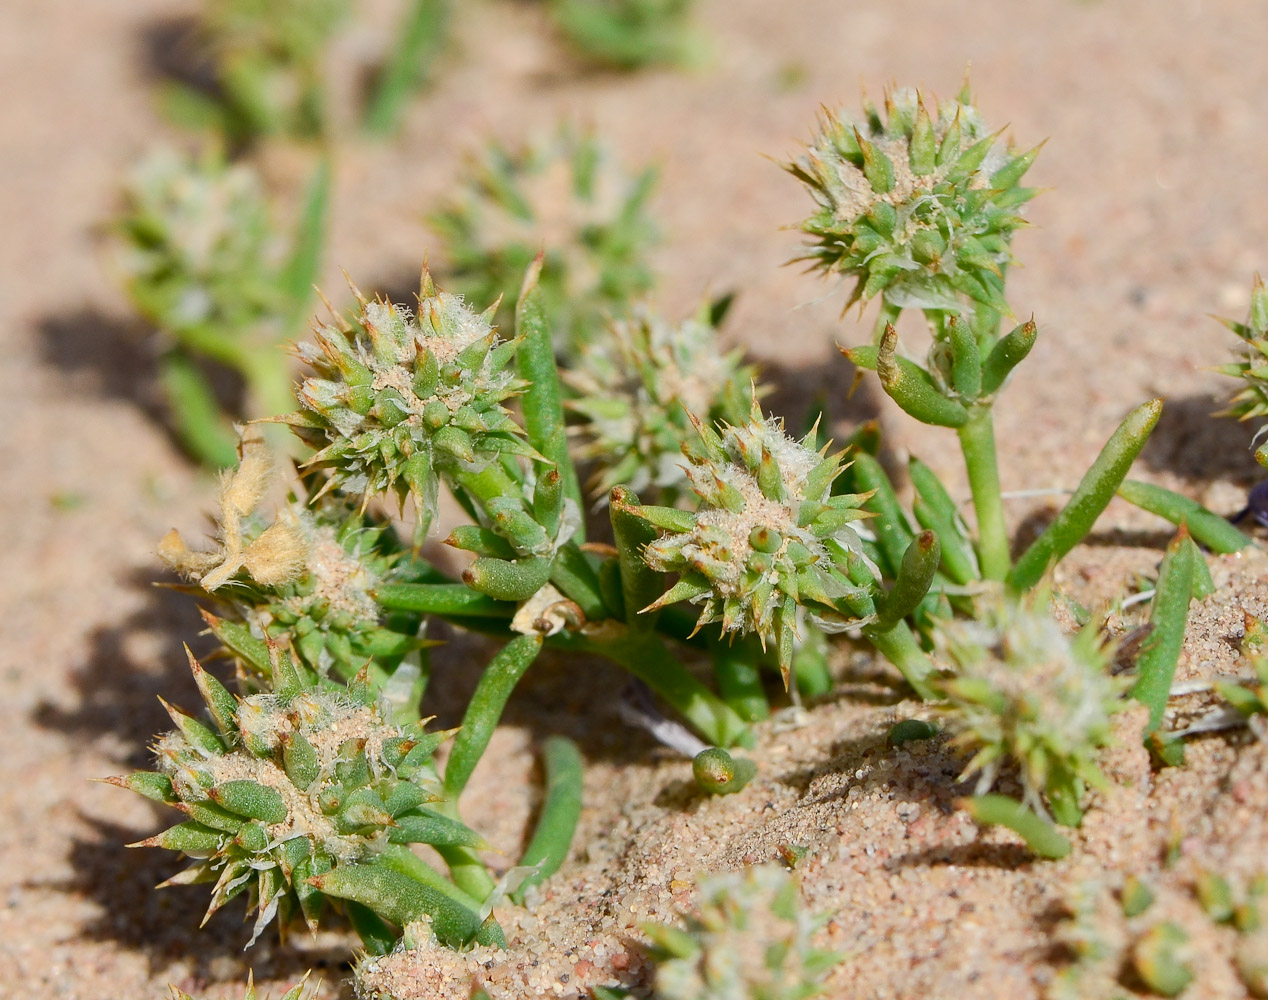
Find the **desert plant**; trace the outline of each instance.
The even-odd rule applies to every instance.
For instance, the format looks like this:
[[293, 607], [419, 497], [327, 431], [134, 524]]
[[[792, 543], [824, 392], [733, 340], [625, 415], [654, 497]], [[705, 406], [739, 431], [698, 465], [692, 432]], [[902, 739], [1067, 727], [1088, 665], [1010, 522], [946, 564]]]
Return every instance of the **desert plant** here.
[[699, 884], [697, 906], [682, 917], [682, 926], [662, 924], [644, 925], [643, 930], [651, 941], [656, 962], [655, 997], [660, 1000], [804, 1000], [822, 994], [825, 975], [843, 959], [841, 955], [814, 946], [814, 938], [825, 921], [808, 916], [801, 908], [798, 881], [785, 870], [769, 865], [729, 874], [710, 876]]
[[743, 364], [739, 351], [723, 352], [715, 328], [721, 304], [702, 305], [696, 315], [674, 326], [644, 307], [636, 307], [631, 318], [613, 321], [606, 331], [584, 347], [572, 368], [562, 373], [567, 386], [577, 395], [566, 404], [581, 420], [578, 426], [584, 441], [577, 458], [594, 464], [592, 491], [602, 501], [613, 488], [621, 485], [645, 497], [671, 505], [689, 502], [690, 484], [682, 459], [684, 445], [693, 437], [691, 415], [708, 424], [741, 422], [748, 414], [755, 389], [755, 368]]
[[441, 939], [455, 946], [474, 940], [498, 942], [502, 933], [479, 915], [479, 905], [407, 850], [410, 843], [482, 848], [481, 837], [428, 804], [443, 801], [443, 790], [430, 758], [438, 745], [453, 733], [425, 733], [420, 722], [403, 729], [384, 720], [372, 687], [362, 678], [347, 686], [322, 684], [274, 645], [269, 692], [238, 699], [190, 657], [190, 663], [212, 725], [169, 707], [176, 729], [155, 742], [157, 772], [137, 772], [111, 781], [183, 812], [190, 819], [134, 846], [156, 846], [184, 853], [195, 863], [166, 884], [215, 883], [207, 916], [241, 893], [256, 916], [251, 941], [276, 917], [282, 929], [295, 911], [314, 929], [326, 899], [348, 900], [347, 913], [369, 947], [384, 948], [395, 938], [383, 920], [401, 925], [428, 915]]
[[[236, 456], [231, 420], [264, 416], [286, 407], [291, 396], [289, 367], [279, 348], [305, 322], [324, 243], [330, 180], [328, 166], [317, 167], [292, 237], [281, 236], [259, 178], [248, 165], [229, 165], [213, 148], [196, 158], [161, 149], [138, 163], [127, 184], [123, 211], [113, 226], [120, 235], [119, 263], [127, 292], [135, 308], [163, 334], [166, 342], [160, 358], [160, 377], [178, 436], [195, 457], [211, 466], [231, 466]], [[247, 398], [240, 412], [226, 412], [211, 384], [208, 364], [226, 367], [244, 382]]]
[[[647, 685], [699, 735], [687, 742], [700, 788], [715, 794], [740, 793], [763, 760], [749, 724], [770, 710], [766, 676], [826, 691], [828, 635], [860, 636], [889, 659], [919, 698], [945, 700], [945, 720], [987, 793], [1005, 762], [1022, 776], [1023, 801], [982, 793], [968, 803], [977, 819], [1014, 827], [1043, 855], [1071, 849], [1045, 817], [1077, 825], [1085, 791], [1102, 780], [1094, 758], [1131, 681], [1114, 679], [1096, 634], [1062, 635], [1038, 586], [1051, 566], [1081, 541], [1117, 490], [1160, 414], [1157, 399], [1129, 413], [1050, 527], [1015, 561], [1009, 550], [995, 451], [992, 404], [1037, 337], [1033, 321], [1002, 334], [1010, 241], [1031, 190], [1018, 186], [1035, 153], [1014, 155], [983, 127], [966, 94], [932, 112], [917, 94], [902, 91], [851, 125], [832, 115], [792, 172], [809, 185], [820, 208], [803, 226], [816, 267], [855, 282], [854, 299], [880, 298], [876, 343], [846, 351], [908, 415], [959, 431], [978, 528], [974, 539], [947, 488], [917, 459], [908, 466], [916, 498], [909, 517], [879, 459], [876, 426], [863, 425], [835, 452], [817, 424], [796, 438], [765, 409], [740, 357], [716, 354], [717, 304], [677, 330], [630, 306], [641, 277], [647, 180], [598, 199], [595, 144], [570, 140], [559, 160], [563, 199], [616, 208], [553, 243], [585, 250], [552, 278], [540, 242], [541, 216], [513, 159], [499, 152], [472, 200], [450, 213], [451, 239], [468, 254], [482, 312], [424, 272], [415, 308], [362, 296], [296, 348], [308, 372], [275, 424], [288, 426], [306, 449], [291, 494], [271, 517], [262, 513], [271, 473], [258, 428], [244, 432], [239, 469], [223, 477], [213, 543], [202, 550], [171, 534], [162, 552], [216, 613], [207, 622], [238, 665], [240, 694], [232, 694], [194, 663], [210, 721], [174, 712], [178, 732], [159, 739], [159, 769], [116, 781], [186, 812], [191, 821], [150, 840], [195, 858], [188, 880], [218, 879], [212, 906], [247, 892], [260, 929], [292, 908], [311, 922], [322, 899], [339, 899], [371, 951], [383, 953], [399, 940], [502, 944], [495, 912], [503, 897], [519, 900], [563, 862], [580, 812], [581, 754], [559, 736], [543, 743], [547, 793], [526, 852], [499, 881], [479, 853], [485, 842], [461, 822], [460, 800], [517, 685], [544, 650], [605, 657]], [[811, 997], [829, 960], [809, 945], [814, 924], [795, 912], [796, 888], [759, 873], [715, 884], [689, 929], [648, 931], [667, 950], [662, 994]], [[442, 769], [430, 757], [443, 734], [426, 734], [417, 718], [427, 679], [426, 620], [438, 618], [501, 643], [482, 668]], [[1151, 619], [1156, 638], [1142, 656], [1132, 693], [1150, 707], [1154, 734], [1169, 688], [1192, 594], [1211, 587], [1203, 558], [1183, 529], [1162, 561]], [[445, 541], [471, 557], [458, 579], [444, 574], [421, 553], [446, 491], [461, 513]], [[730, 931], [752, 932], [739, 899], [769, 907], [778, 948], [727, 950]], [[899, 355], [895, 321], [904, 307], [922, 311], [932, 336], [923, 364]], [[577, 458], [592, 460], [608, 493], [607, 525], [587, 525]], [[401, 544], [378, 507], [383, 500], [414, 510], [415, 546]], [[525, 266], [513, 313], [498, 331], [496, 295]], [[429, 842], [449, 871], [443, 875], [408, 849]], [[696, 656], [713, 662], [714, 686], [687, 666]], [[663, 472], [675, 446], [686, 456], [678, 479]], [[510, 237], [485, 211], [509, 218]]]
[[976, 795], [990, 791], [1002, 770], [1016, 768], [1023, 788], [1023, 803], [1041, 816], [1053, 815], [1064, 825], [1078, 825], [1085, 789], [1105, 786], [1105, 779], [1095, 762], [1096, 752], [1111, 741], [1111, 715], [1120, 708], [1128, 680], [1110, 674], [1111, 652], [1093, 627], [1085, 627], [1074, 639], [1066, 636], [1047, 608], [1049, 596], [1041, 593], [1017, 599], [997, 590], [979, 600], [977, 618], [944, 622], [935, 633], [938, 649], [954, 673], [939, 684], [945, 728], [952, 736], [954, 745], [972, 754], [964, 775], [978, 775]]
[[[843, 351], [858, 368], [876, 371], [883, 390], [907, 413], [925, 424], [955, 428], [967, 467], [977, 521], [976, 562], [948, 560], [945, 570], [958, 585], [978, 575], [1026, 591], [1085, 535], [1120, 484], [1159, 417], [1162, 402], [1154, 400], [1134, 410], [1117, 430], [1056, 520], [1015, 562], [1011, 559], [996, 456], [992, 404], [1016, 366], [1029, 354], [1038, 333], [1033, 320], [1001, 336], [1000, 321], [1011, 312], [1004, 292], [1012, 235], [1024, 222], [1020, 209], [1036, 192], [1020, 186], [1039, 149], [1016, 156], [984, 125], [966, 86], [952, 102], [930, 104], [914, 91], [902, 90], [886, 96], [884, 115], [869, 103], [862, 118], [826, 113], [806, 152], [786, 167], [809, 190], [818, 207], [799, 227], [812, 240], [802, 255], [814, 268], [853, 282], [849, 302], [880, 298], [874, 345]], [[876, 489], [871, 509], [877, 513], [884, 568], [892, 574], [913, 533], [893, 498], [894, 488], [877, 464], [864, 460], [844, 485], [855, 490]], [[913, 478], [928, 524], [939, 533], [943, 551], [963, 551], [954, 506], [931, 474]], [[923, 364], [900, 354], [895, 323], [904, 308], [919, 309], [929, 326], [931, 342]]]
[[593, 134], [562, 126], [551, 139], [514, 148], [495, 141], [470, 159], [457, 193], [428, 217], [441, 238], [448, 264], [447, 279], [453, 290], [475, 303], [502, 302], [495, 319], [504, 328], [509, 328], [523, 275], [542, 248], [546, 254], [539, 281], [547, 312], [551, 318], [555, 348], [569, 359], [585, 344], [598, 338], [609, 318], [627, 316], [634, 300], [650, 289], [654, 280], [645, 258], [658, 233], [646, 209], [657, 177], [650, 166], [628, 176]]

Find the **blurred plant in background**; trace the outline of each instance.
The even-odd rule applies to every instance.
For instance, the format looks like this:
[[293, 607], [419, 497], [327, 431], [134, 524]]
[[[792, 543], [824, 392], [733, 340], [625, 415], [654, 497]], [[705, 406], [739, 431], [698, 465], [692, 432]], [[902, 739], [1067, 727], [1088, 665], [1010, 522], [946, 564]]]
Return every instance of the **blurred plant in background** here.
[[561, 357], [575, 359], [582, 346], [598, 339], [609, 319], [627, 317], [635, 299], [652, 289], [654, 278], [646, 258], [659, 233], [646, 209], [656, 181], [656, 169], [647, 166], [633, 176], [627, 174], [593, 134], [563, 126], [550, 140], [512, 149], [495, 140], [471, 160], [455, 194], [428, 219], [442, 239], [451, 287], [472, 302], [502, 302], [495, 321], [508, 328], [524, 272], [543, 247], [546, 253], [539, 284], [552, 325], [555, 348]]
[[[292, 235], [281, 234], [258, 175], [247, 164], [228, 164], [214, 149], [194, 157], [163, 149], [140, 161], [126, 184], [123, 210], [113, 226], [120, 239], [118, 262], [133, 307], [160, 331], [165, 343], [160, 358], [160, 378], [176, 432], [193, 456], [210, 466], [231, 466], [236, 458], [232, 421], [267, 415], [289, 405], [291, 382], [289, 366], [278, 347], [303, 327], [314, 299], [312, 289], [322, 257], [328, 211], [331, 172], [324, 162], [316, 168]], [[213, 367], [226, 368], [242, 382], [246, 395], [240, 408], [228, 408], [214, 387]]]

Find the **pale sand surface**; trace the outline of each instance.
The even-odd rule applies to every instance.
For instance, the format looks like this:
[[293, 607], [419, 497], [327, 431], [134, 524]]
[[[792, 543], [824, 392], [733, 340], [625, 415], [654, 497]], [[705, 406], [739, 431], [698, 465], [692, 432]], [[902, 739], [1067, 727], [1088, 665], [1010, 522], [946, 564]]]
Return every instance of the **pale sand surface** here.
[[[1245, 429], [1206, 417], [1226, 387], [1204, 368], [1225, 362], [1231, 337], [1206, 314], [1241, 315], [1252, 270], [1268, 270], [1268, 15], [1245, 0], [977, 2], [700, 0], [701, 18], [716, 47], [701, 73], [576, 77], [540, 28], [532, 4], [465, 2], [462, 48], [441, 86], [413, 108], [398, 143], [342, 151], [326, 287], [346, 268], [365, 287], [405, 287], [428, 245], [421, 215], [449, 185], [464, 153], [491, 131], [514, 141], [566, 118], [593, 123], [628, 161], [661, 160], [661, 306], [682, 313], [708, 291], [742, 290], [727, 331], [756, 354], [793, 409], [819, 388], [843, 396], [850, 376], [831, 343], [863, 336], [838, 316], [842, 294], [782, 264], [797, 245], [780, 227], [804, 215], [808, 199], [767, 157], [791, 154], [809, 133], [818, 103], [855, 105], [861, 82], [875, 94], [891, 79], [951, 94], [969, 62], [982, 113], [1027, 144], [1051, 136], [1031, 177], [1051, 191], [1033, 205], [1009, 299], [1040, 322], [1041, 340], [998, 409], [1005, 488], [1071, 487], [1122, 414], [1146, 397], [1166, 395], [1167, 413], [1137, 472], [1232, 513], [1256, 476]], [[167, 723], [154, 695], [194, 704], [179, 645], [200, 628], [189, 603], [153, 588], [155, 540], [170, 527], [199, 532], [212, 492], [157, 424], [147, 342], [112, 283], [98, 227], [113, 207], [121, 168], [164, 130], [151, 110], [143, 41], [156, 25], [196, 7], [164, 0], [11, 0], [0, 6], [0, 329], [6, 347], [0, 405], [0, 692], [7, 718], [0, 740], [0, 997], [159, 998], [170, 981], [209, 997], [237, 994], [249, 966], [275, 991], [313, 965], [324, 978], [321, 996], [345, 996], [347, 940], [335, 934], [241, 951], [250, 931], [226, 911], [200, 932], [202, 889], [150, 890], [178, 867], [169, 855], [119, 846], [154, 832], [162, 820], [144, 801], [86, 780], [145, 764], [144, 742]], [[882, 738], [892, 720], [925, 710], [894, 701], [889, 671], [859, 656], [841, 659], [842, 688], [794, 730], [762, 729], [759, 778], [737, 797], [704, 801], [691, 794], [688, 767], [620, 728], [612, 705], [623, 679], [609, 668], [547, 663], [525, 681], [465, 806], [470, 821], [513, 856], [537, 800], [533, 746], [553, 730], [577, 736], [588, 756], [587, 801], [577, 850], [534, 912], [507, 910], [510, 955], [437, 956], [428, 973], [383, 970], [409, 998], [466, 996], [468, 971], [481, 971], [497, 996], [575, 996], [598, 982], [642, 982], [636, 925], [687, 902], [697, 873], [774, 859], [781, 843], [811, 848], [802, 866], [807, 906], [832, 915], [826, 936], [851, 957], [832, 977], [832, 997], [1038, 997], [1060, 960], [1051, 942], [1059, 900], [1082, 879], [1154, 870], [1178, 829], [1182, 862], [1162, 876], [1162, 903], [1193, 931], [1200, 974], [1188, 997], [1242, 997], [1227, 967], [1232, 933], [1199, 920], [1185, 881], [1203, 864], [1245, 874], [1268, 858], [1268, 750], [1242, 740], [1211, 737], [1192, 744], [1187, 768], [1153, 775], [1140, 752], [1122, 749], [1110, 764], [1121, 786], [1094, 806], [1067, 862], [1033, 864], [1005, 833], [981, 834], [951, 806], [960, 764], [940, 743], [887, 755]], [[1155, 569], [1165, 535], [1156, 521], [1115, 504], [1092, 545], [1074, 554], [1058, 578], [1088, 601], [1107, 600]], [[1241, 610], [1268, 611], [1263, 558], [1217, 560], [1218, 591], [1196, 616], [1181, 675], [1202, 676], [1231, 669]], [[916, 427], [885, 409], [890, 445], [915, 450], [964, 493], [958, 456], [947, 433]], [[470, 645], [443, 657], [433, 709], [452, 719], [471, 683]], [[393, 5], [377, 2], [345, 46], [343, 74], [378, 43], [372, 20]], [[1051, 506], [1041, 499], [1010, 507], [1015, 527]], [[268, 165], [282, 184], [301, 173], [286, 154]], [[872, 416], [878, 399], [864, 389], [849, 412]], [[792, 66], [805, 78], [791, 90], [779, 84]]]

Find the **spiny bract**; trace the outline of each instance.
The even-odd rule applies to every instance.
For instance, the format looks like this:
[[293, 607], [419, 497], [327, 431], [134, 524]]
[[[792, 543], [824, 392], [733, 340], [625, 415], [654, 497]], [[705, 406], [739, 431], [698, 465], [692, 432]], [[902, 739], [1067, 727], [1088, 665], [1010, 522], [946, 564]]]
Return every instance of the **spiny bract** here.
[[849, 301], [868, 300], [881, 292], [891, 306], [960, 311], [959, 294], [1004, 312], [1003, 269], [1011, 259], [1009, 244], [1014, 231], [1024, 223], [1018, 208], [1036, 193], [1018, 185], [1039, 149], [1015, 157], [1001, 145], [998, 133], [988, 133], [965, 87], [955, 100], [936, 105], [932, 114], [920, 93], [906, 88], [885, 96], [885, 118], [868, 102], [863, 120], [824, 110], [818, 132], [803, 155], [785, 168], [807, 186], [820, 208], [798, 227], [814, 240], [802, 256], [820, 270], [857, 279]]
[[1093, 630], [1085, 629], [1073, 638], [1066, 635], [1048, 610], [1048, 595], [1041, 592], [1019, 600], [994, 589], [981, 597], [978, 618], [944, 621], [934, 633], [936, 650], [955, 675], [940, 684], [946, 726], [956, 745], [974, 753], [963, 774], [979, 774], [977, 795], [992, 788], [1002, 766], [1010, 763], [1018, 766], [1026, 804], [1043, 817], [1050, 805], [1059, 822], [1076, 826], [1081, 816], [1079, 802], [1087, 786], [1103, 787], [1105, 780], [1095, 762], [1096, 752], [1111, 741], [1111, 715], [1120, 708], [1129, 679], [1110, 674], [1110, 653]]
[[[1234, 397], [1224, 415], [1233, 416], [1242, 421], [1268, 416], [1268, 289], [1260, 276], [1256, 274], [1252, 288], [1250, 309], [1245, 323], [1223, 320], [1225, 325], [1243, 340], [1242, 360], [1215, 369], [1223, 374], [1242, 380], [1243, 385]], [[1261, 449], [1261, 462], [1268, 465], [1268, 449]]]
[[596, 463], [594, 494], [604, 496], [618, 484], [640, 493], [655, 487], [662, 502], [673, 504], [689, 486], [681, 451], [692, 435], [688, 412], [709, 423], [742, 421], [751, 405], [754, 368], [740, 364], [740, 351], [722, 353], [707, 304], [693, 317], [675, 326], [645, 309], [638, 309], [632, 319], [611, 323], [607, 333], [585, 348], [575, 368], [564, 376], [579, 396], [567, 404], [586, 420], [581, 426], [586, 441], [577, 454]]
[[416, 317], [403, 307], [358, 296], [362, 308], [355, 321], [321, 328], [311, 342], [298, 345], [299, 356], [316, 373], [304, 381], [297, 392], [303, 410], [282, 418], [303, 440], [319, 449], [304, 467], [331, 470], [327, 486], [366, 497], [394, 490], [401, 501], [412, 495], [423, 531], [435, 512], [440, 478], [460, 468], [472, 471], [496, 462], [504, 454], [535, 455], [502, 403], [527, 386], [508, 368], [517, 342], [499, 340], [489, 310], [480, 315], [467, 306], [462, 298], [439, 290], [424, 272]]
[[655, 983], [657, 1000], [802, 1000], [822, 994], [822, 980], [842, 956], [813, 946], [813, 938], [824, 922], [800, 911], [798, 882], [787, 872], [772, 865], [708, 878], [700, 884], [697, 911], [684, 917], [685, 927], [646, 924], [642, 929], [652, 940], [658, 962]]
[[[302, 980], [289, 989], [279, 1000], [302, 1000], [309, 975], [307, 973]], [[257, 1000], [257, 995], [254, 983], [253, 973], [249, 973], [247, 987], [244, 996], [244, 1000]], [[196, 1000], [192, 996], [176, 987], [170, 987], [171, 1000]]]
[[453, 284], [473, 301], [503, 300], [499, 322], [508, 323], [524, 273], [541, 249], [546, 253], [540, 281], [546, 312], [552, 319], [556, 349], [567, 356], [599, 334], [609, 315], [625, 315], [633, 299], [651, 289], [653, 278], [645, 259], [657, 233], [645, 209], [655, 182], [655, 171], [648, 167], [635, 177], [628, 177], [592, 134], [563, 127], [550, 140], [514, 149], [495, 142], [471, 162], [460, 194], [429, 219], [445, 241]]
[[111, 782], [179, 809], [188, 820], [134, 846], [156, 846], [185, 853], [195, 864], [164, 884], [215, 883], [208, 917], [228, 901], [246, 892], [255, 920], [252, 943], [275, 915], [283, 931], [297, 908], [310, 928], [316, 928], [324, 897], [315, 880], [343, 865], [371, 870], [390, 844], [424, 843], [483, 847], [483, 841], [469, 828], [426, 807], [442, 798], [431, 756], [449, 733], [423, 733], [421, 722], [404, 728], [387, 724], [366, 685], [322, 687], [274, 646], [273, 691], [238, 699], [190, 657], [190, 665], [210, 717], [206, 723], [168, 706], [176, 729], [155, 741], [157, 772], [134, 772]]
[[161, 541], [158, 554], [174, 570], [197, 584], [230, 620], [209, 617], [209, 624], [250, 677], [267, 676], [270, 662], [261, 635], [281, 644], [319, 675], [352, 679], [371, 657], [389, 669], [418, 645], [416, 620], [399, 631], [384, 625], [372, 591], [389, 576], [398, 555], [388, 526], [369, 523], [339, 496], [327, 493], [311, 505], [293, 495], [269, 523], [256, 512], [272, 483], [272, 458], [258, 426], [252, 425], [241, 432], [239, 467], [221, 476], [215, 550], [191, 550], [176, 530]]
[[827, 456], [808, 447], [815, 431], [800, 443], [785, 434], [780, 419], [764, 417], [755, 400], [747, 423], [722, 426], [721, 435], [696, 420], [697, 441], [687, 448], [687, 475], [702, 504], [696, 514], [652, 505], [632, 510], [662, 531], [660, 537], [646, 546], [643, 559], [655, 570], [680, 573], [679, 580], [652, 608], [685, 599], [702, 606], [697, 627], [720, 619], [724, 632], [756, 633], [764, 643], [774, 641], [782, 669], [791, 663], [798, 605], [838, 613], [848, 610], [841, 605], [859, 593], [832, 564], [860, 546], [850, 522], [869, 516], [859, 509], [865, 495], [831, 495], [831, 485], [842, 469], [841, 455]]

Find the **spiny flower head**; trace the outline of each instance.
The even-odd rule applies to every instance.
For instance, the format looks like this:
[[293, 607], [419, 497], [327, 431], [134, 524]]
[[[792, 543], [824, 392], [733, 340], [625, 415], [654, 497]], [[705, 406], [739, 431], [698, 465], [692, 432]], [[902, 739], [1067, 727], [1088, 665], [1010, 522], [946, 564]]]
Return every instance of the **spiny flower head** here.
[[644, 559], [653, 570], [679, 573], [679, 581], [648, 610], [686, 598], [702, 607], [697, 627], [720, 619], [724, 632], [756, 633], [764, 643], [774, 640], [782, 669], [791, 661], [798, 605], [839, 613], [842, 601], [858, 593], [832, 565], [847, 550], [858, 551], [859, 539], [849, 524], [868, 515], [858, 509], [866, 495], [831, 495], [831, 484], [843, 468], [841, 458], [812, 450], [813, 431], [800, 443], [785, 434], [780, 420], [764, 416], [755, 400], [746, 423], [722, 426], [721, 435], [696, 420], [697, 442], [686, 448], [688, 477], [701, 502], [696, 514], [648, 505], [635, 511], [662, 531], [659, 538], [645, 547]]
[[1245, 323], [1224, 320], [1225, 325], [1241, 338], [1243, 345], [1240, 353], [1243, 360], [1215, 369], [1223, 374], [1242, 379], [1243, 385], [1223, 414], [1245, 420], [1268, 416], [1268, 289], [1260, 276], [1256, 274], [1252, 288], [1250, 309]]
[[421, 722], [404, 728], [387, 723], [364, 682], [346, 688], [323, 685], [273, 646], [273, 692], [237, 699], [190, 656], [190, 664], [209, 716], [205, 722], [168, 706], [177, 729], [157, 739], [154, 747], [158, 769], [109, 780], [185, 812], [188, 820], [138, 844], [180, 851], [195, 863], [165, 884], [214, 883], [208, 917], [230, 899], [245, 893], [256, 916], [252, 942], [275, 916], [283, 929], [296, 908], [310, 927], [315, 928], [324, 898], [312, 880], [344, 864], [373, 865], [388, 845], [414, 843], [484, 845], [481, 839], [466, 827], [427, 808], [441, 797], [431, 755], [449, 733], [423, 733]]
[[[243, 429], [238, 468], [221, 476], [215, 549], [193, 551], [175, 530], [161, 541], [158, 554], [174, 570], [199, 586], [229, 617], [244, 624], [247, 631], [282, 644], [323, 678], [332, 670], [345, 680], [352, 678], [371, 657], [380, 657], [388, 665], [419, 645], [410, 628], [401, 633], [386, 627], [372, 593], [389, 576], [399, 556], [389, 526], [371, 523], [336, 494], [327, 493], [311, 505], [293, 493], [271, 522], [257, 512], [273, 480], [271, 455], [257, 425]], [[266, 676], [269, 668], [263, 641], [249, 642], [242, 626], [209, 616], [209, 623], [253, 679]]]
[[129, 293], [138, 307], [152, 322], [175, 335], [210, 327], [222, 332], [245, 331], [276, 308], [277, 247], [264, 193], [255, 173], [242, 164], [227, 165], [217, 152], [195, 159], [164, 148], [147, 157], [132, 172], [125, 191], [125, 210], [117, 225], [128, 242], [121, 259]]
[[979, 774], [978, 795], [991, 789], [1002, 767], [1011, 763], [1019, 769], [1026, 804], [1043, 816], [1048, 815], [1045, 798], [1061, 822], [1075, 826], [1081, 814], [1079, 803], [1086, 786], [1103, 787], [1105, 780], [1095, 762], [1096, 752], [1111, 741], [1111, 715], [1121, 707], [1128, 681], [1109, 672], [1110, 652], [1089, 628], [1071, 639], [1048, 611], [1048, 595], [1041, 593], [1018, 600], [993, 590], [980, 600], [980, 617], [942, 622], [934, 634], [937, 651], [955, 675], [941, 684], [947, 728], [956, 745], [973, 753], [964, 775]]
[[886, 96], [884, 118], [869, 102], [862, 120], [824, 110], [817, 133], [803, 155], [785, 168], [808, 187], [819, 208], [798, 227], [814, 240], [802, 256], [820, 270], [856, 279], [850, 303], [883, 293], [890, 305], [959, 312], [961, 294], [1005, 312], [1002, 269], [1010, 260], [1010, 239], [1023, 220], [1019, 210], [1036, 192], [1018, 185], [1039, 149], [1015, 156], [1002, 146], [998, 133], [988, 133], [965, 87], [955, 100], [929, 107], [919, 93], [904, 88]]
[[524, 274], [541, 249], [546, 253], [540, 281], [546, 313], [553, 319], [557, 350], [567, 355], [599, 334], [608, 316], [626, 314], [633, 299], [649, 290], [654, 280], [644, 257], [655, 240], [655, 229], [645, 210], [656, 178], [650, 167], [631, 179], [591, 134], [565, 127], [549, 140], [513, 150], [495, 142], [471, 162], [460, 193], [429, 220], [444, 239], [454, 284], [475, 302], [499, 299], [505, 304], [498, 321], [507, 324]]
[[436, 509], [439, 478], [460, 469], [475, 470], [508, 453], [536, 456], [502, 403], [527, 386], [508, 368], [517, 342], [500, 340], [492, 324], [492, 310], [477, 314], [459, 296], [439, 291], [425, 271], [415, 316], [403, 307], [358, 296], [362, 308], [355, 321], [319, 329], [312, 342], [298, 345], [299, 357], [315, 371], [298, 389], [302, 410], [281, 419], [317, 450], [305, 467], [329, 470], [327, 486], [365, 497], [394, 490], [402, 502], [412, 495], [423, 531]]
[[709, 423], [742, 421], [751, 405], [754, 369], [741, 363], [739, 351], [722, 353], [707, 304], [693, 317], [674, 327], [646, 309], [637, 310], [633, 318], [610, 323], [607, 335], [588, 345], [579, 358], [578, 367], [564, 375], [580, 396], [568, 404], [587, 421], [581, 427], [586, 440], [578, 455], [597, 464], [593, 492], [605, 496], [614, 486], [624, 485], [638, 493], [654, 487], [665, 501], [672, 503], [688, 484], [681, 451], [692, 435], [689, 412]]
[[822, 994], [822, 981], [829, 970], [841, 961], [841, 955], [813, 947], [813, 938], [825, 921], [809, 916], [799, 908], [799, 885], [789, 873], [772, 865], [711, 877], [701, 882], [696, 910], [683, 918], [684, 926], [645, 925], [643, 931], [652, 939], [657, 965], [655, 984], [657, 998], [669, 1000], [804, 1000]]

